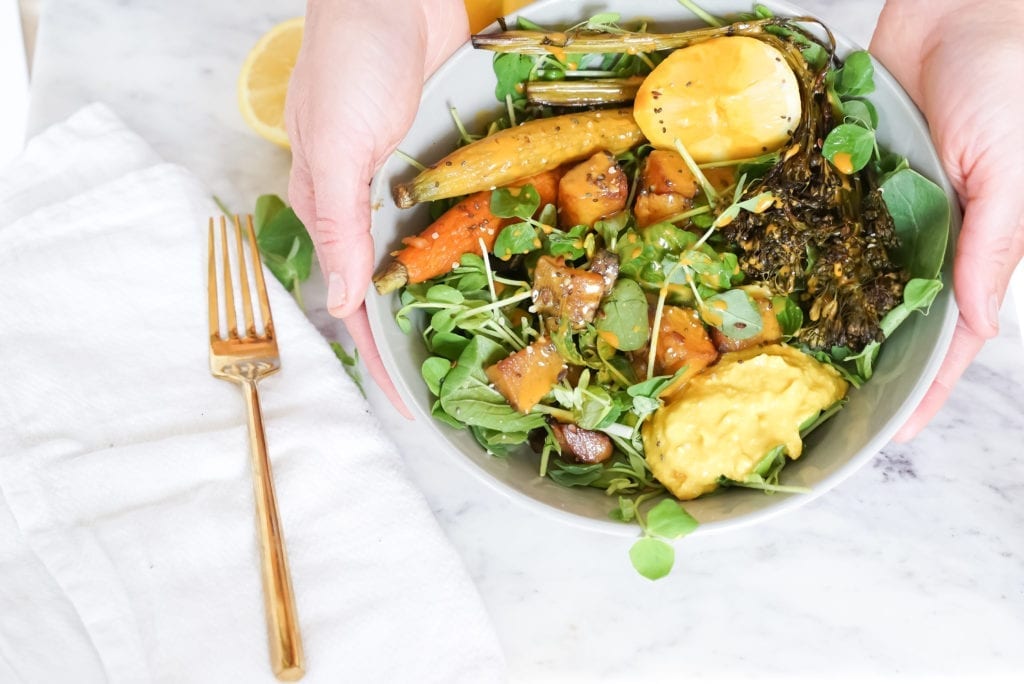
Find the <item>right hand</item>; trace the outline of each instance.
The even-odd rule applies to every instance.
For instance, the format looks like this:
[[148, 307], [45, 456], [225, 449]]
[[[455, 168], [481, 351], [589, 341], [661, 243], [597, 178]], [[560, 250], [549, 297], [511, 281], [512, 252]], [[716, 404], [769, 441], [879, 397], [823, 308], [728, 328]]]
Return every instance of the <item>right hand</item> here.
[[371, 333], [363, 302], [373, 271], [374, 248], [370, 230], [369, 185], [373, 175], [396, 148], [415, 118], [424, 81], [468, 38], [466, 11], [462, 0], [393, 0], [385, 6], [365, 0], [309, 0], [302, 47], [289, 86], [285, 119], [293, 155], [288, 199], [311, 235], [328, 288], [327, 307], [331, 314], [343, 319], [372, 377], [403, 415], [411, 417], [385, 371]]

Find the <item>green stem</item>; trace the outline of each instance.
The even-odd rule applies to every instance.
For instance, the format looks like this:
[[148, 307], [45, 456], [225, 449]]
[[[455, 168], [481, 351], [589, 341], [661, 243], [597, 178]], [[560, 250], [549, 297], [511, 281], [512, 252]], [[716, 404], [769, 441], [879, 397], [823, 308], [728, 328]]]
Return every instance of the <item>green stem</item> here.
[[717, 28], [723, 26], [725, 22], [711, 14], [690, 0], [677, 0], [681, 5], [690, 11], [700, 19], [709, 25]]

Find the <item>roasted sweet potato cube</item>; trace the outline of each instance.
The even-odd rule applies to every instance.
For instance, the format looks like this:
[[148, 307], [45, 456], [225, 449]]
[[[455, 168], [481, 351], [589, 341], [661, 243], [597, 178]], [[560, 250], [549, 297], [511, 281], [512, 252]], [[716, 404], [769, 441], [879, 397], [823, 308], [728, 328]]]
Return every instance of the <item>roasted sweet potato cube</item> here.
[[558, 208], [559, 224], [565, 228], [581, 224], [592, 225], [598, 220], [616, 213], [625, 208], [629, 192], [629, 182], [625, 174], [608, 152], [599, 152], [587, 160], [571, 168], [564, 174], [559, 182], [558, 195]]
[[605, 280], [600, 273], [570, 267], [565, 264], [564, 258], [545, 255], [539, 259], [535, 268], [533, 286], [533, 310], [542, 315], [566, 319], [573, 328], [582, 328], [595, 317], [605, 290]]
[[659, 374], [674, 374], [685, 365], [686, 369], [677, 382], [669, 389], [674, 390], [717, 360], [719, 355], [697, 311], [687, 307], [664, 306], [659, 328], [655, 358]]
[[565, 363], [552, 342], [541, 337], [532, 344], [485, 369], [485, 373], [496, 389], [516, 410], [525, 413], [529, 412], [540, 399], [551, 390], [565, 367]]
[[712, 330], [712, 339], [716, 348], [721, 352], [735, 351], [779, 342], [783, 335], [771, 301], [767, 298], [753, 297], [758, 306], [762, 321], [762, 331], [755, 336], [742, 340], [729, 337], [717, 329]]
[[634, 205], [634, 213], [638, 227], [643, 228], [681, 213], [689, 209], [691, 205], [690, 200], [682, 195], [675, 193], [658, 194], [643, 190], [638, 192]]
[[668, 150], [653, 150], [647, 157], [644, 163], [641, 185], [641, 190], [656, 194], [665, 194], [672, 193], [681, 195], [686, 198], [694, 197], [699, 187], [696, 180], [681, 156], [676, 152]]

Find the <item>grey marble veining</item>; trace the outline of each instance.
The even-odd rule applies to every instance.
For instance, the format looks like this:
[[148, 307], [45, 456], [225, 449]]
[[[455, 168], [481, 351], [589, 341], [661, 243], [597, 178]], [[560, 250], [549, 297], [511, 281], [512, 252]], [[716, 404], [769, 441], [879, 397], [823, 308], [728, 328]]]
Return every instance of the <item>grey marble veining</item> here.
[[[687, 540], [677, 546], [677, 568], [668, 579], [653, 584], [636, 576], [625, 557], [630, 541], [567, 527], [497, 495], [456, 464], [431, 430], [396, 419], [376, 391], [370, 396], [441, 522], [475, 578], [505, 646], [514, 681], [664, 681], [758, 675], [784, 680], [889, 675], [966, 677], [1021, 672], [1024, 668], [1024, 381], [1019, 328], [1010, 306], [1004, 309], [1003, 333], [985, 348], [934, 422], [911, 445], [888, 445], [873, 462], [826, 495], [793, 513], [739, 531]], [[238, 114], [234, 85], [242, 59], [257, 37], [274, 23], [303, 12], [300, 0], [239, 3], [51, 0], [43, 8], [35, 65], [30, 126], [35, 132], [95, 99], [107, 102], [166, 158], [189, 167], [233, 208], [248, 208], [259, 193], [285, 191], [289, 154], [253, 137]], [[805, 0], [803, 6], [863, 45], [868, 45], [881, 1]], [[322, 287], [313, 282], [307, 291], [311, 317], [329, 334], [343, 334], [316, 304], [323, 301]]]

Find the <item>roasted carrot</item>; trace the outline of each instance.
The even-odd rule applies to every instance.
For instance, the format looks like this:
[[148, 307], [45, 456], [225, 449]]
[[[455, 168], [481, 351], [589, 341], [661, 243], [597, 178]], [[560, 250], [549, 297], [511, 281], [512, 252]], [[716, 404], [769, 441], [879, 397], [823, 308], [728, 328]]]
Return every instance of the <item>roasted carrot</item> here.
[[397, 207], [408, 208], [419, 202], [458, 196], [507, 185], [520, 178], [537, 174], [568, 162], [582, 160], [603, 149], [617, 155], [631, 148], [644, 139], [629, 108], [574, 113], [530, 121], [515, 127], [502, 130], [458, 149], [415, 177], [411, 182], [394, 186], [393, 195]]
[[[450, 208], [417, 236], [403, 238], [404, 247], [393, 254], [394, 260], [385, 265], [372, 279], [379, 294], [387, 294], [408, 283], [419, 283], [450, 272], [465, 253], [481, 254], [480, 240], [489, 251], [502, 228], [519, 219], [506, 219], [495, 216], [490, 210], [491, 190], [485, 190], [471, 194]], [[561, 176], [561, 169], [553, 169], [507, 184], [512, 188], [533, 185], [541, 199], [540, 208], [556, 201], [559, 180]]]

